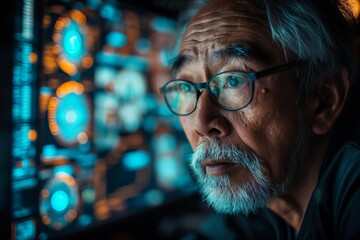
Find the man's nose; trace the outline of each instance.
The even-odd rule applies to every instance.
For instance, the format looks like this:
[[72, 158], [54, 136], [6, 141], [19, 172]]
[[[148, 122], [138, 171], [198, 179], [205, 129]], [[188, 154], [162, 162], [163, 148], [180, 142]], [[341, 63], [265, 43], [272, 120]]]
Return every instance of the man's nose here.
[[194, 129], [196, 133], [201, 137], [210, 139], [215, 138], [222, 138], [227, 136], [230, 132], [231, 125], [227, 118], [223, 115], [223, 111], [213, 102], [207, 91], [204, 91], [199, 97], [197, 104], [196, 110], [193, 112], [194, 116]]

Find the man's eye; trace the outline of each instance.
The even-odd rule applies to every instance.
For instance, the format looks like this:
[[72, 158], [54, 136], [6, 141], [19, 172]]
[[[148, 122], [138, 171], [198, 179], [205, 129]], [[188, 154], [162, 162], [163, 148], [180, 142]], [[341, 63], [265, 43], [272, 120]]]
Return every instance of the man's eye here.
[[220, 93], [219, 87], [215, 86], [211, 86], [213, 87], [210, 87], [211, 92], [213, 95], [214, 96], [217, 98], [219, 97]]
[[183, 92], [187, 93], [191, 92], [191, 85], [188, 83], [183, 83], [179, 84], [179, 89]]
[[245, 81], [242, 77], [238, 76], [231, 76], [227, 77], [226, 85], [228, 85], [228, 87], [235, 88], [245, 83]]

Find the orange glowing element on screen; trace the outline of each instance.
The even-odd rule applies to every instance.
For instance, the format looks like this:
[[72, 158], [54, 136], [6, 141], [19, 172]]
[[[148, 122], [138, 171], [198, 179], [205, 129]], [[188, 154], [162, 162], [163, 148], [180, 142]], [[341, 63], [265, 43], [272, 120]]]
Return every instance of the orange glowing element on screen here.
[[33, 130], [33, 129], [29, 131], [28, 136], [29, 140], [31, 141], [35, 141], [37, 138], [37, 134], [36, 130]]
[[52, 53], [55, 54], [59, 54], [61, 52], [61, 48], [59, 44], [55, 44], [51, 49]]
[[50, 74], [55, 72], [58, 68], [56, 61], [56, 60], [53, 48], [52, 46], [48, 46], [48, 45], [44, 47], [43, 55], [44, 73], [46, 74]]
[[65, 216], [65, 220], [68, 222], [72, 222], [77, 216], [77, 212], [73, 210], [70, 210]]
[[47, 216], [43, 216], [42, 218], [42, 222], [47, 225], [49, 225], [51, 223], [51, 219]]
[[[54, 28], [56, 28], [54, 29], [58, 31], [60, 30], [65, 26], [66, 20], [67, 19], [69, 18], [59, 18], [56, 22]], [[58, 32], [57, 35], [59, 35]], [[53, 37], [54, 39], [54, 36]]]
[[72, 10], [70, 14], [70, 17], [76, 21], [81, 24], [85, 24], [84, 25], [87, 23], [86, 16], [84, 14], [77, 10]]
[[49, 197], [49, 191], [47, 189], [43, 189], [41, 192], [41, 197], [45, 198]]
[[[50, 119], [55, 119], [56, 116], [55, 115], [56, 111], [55, 111], [59, 101], [56, 97], [51, 97], [53, 98], [50, 98], [48, 106], [49, 118]], [[58, 124], [54, 121], [49, 121], [49, 127], [50, 131], [53, 135], [57, 135], [59, 133], [59, 129]]]
[[66, 183], [67, 185], [71, 187], [76, 185], [76, 180], [70, 175], [66, 173], [58, 172], [55, 176], [55, 178], [57, 181]]
[[36, 53], [34, 52], [32, 52], [29, 57], [30, 64], [31, 62], [33, 64], [37, 62], [38, 57]]
[[87, 68], [86, 69], [91, 67], [93, 64], [93, 57], [91, 56], [87, 56], [83, 58], [82, 64], [83, 68]]
[[56, 91], [56, 93], [57, 97], [61, 98], [70, 93], [74, 93], [78, 95], [79, 95], [83, 94], [84, 90], [84, 86], [80, 83], [73, 81], [68, 81], [60, 86]]
[[84, 144], [88, 141], [88, 137], [86, 133], [82, 132], [77, 136], [77, 139], [80, 144]]
[[68, 74], [72, 76], [74, 76], [77, 72], [77, 67], [73, 64], [65, 59], [66, 58], [60, 57], [58, 59], [58, 64], [61, 69]]

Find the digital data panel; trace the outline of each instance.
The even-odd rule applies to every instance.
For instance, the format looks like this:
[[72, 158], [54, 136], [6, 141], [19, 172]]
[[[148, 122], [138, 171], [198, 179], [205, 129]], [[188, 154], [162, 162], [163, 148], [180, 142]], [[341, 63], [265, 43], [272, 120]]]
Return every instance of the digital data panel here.
[[171, 78], [169, 64], [174, 55], [172, 50], [176, 37], [176, 19], [119, 1], [46, 1], [42, 8], [38, 39], [30, 45], [33, 49], [24, 48], [30, 57], [37, 57], [29, 71], [32, 81], [18, 86], [20, 107], [28, 109], [19, 109], [19, 119], [24, 116], [28, 118], [17, 125], [14, 140], [21, 154], [12, 173], [21, 177], [22, 181], [13, 187], [14, 205], [18, 215], [13, 216], [14, 239], [54, 239], [108, 222], [118, 220], [185, 197], [195, 192], [195, 185], [189, 172], [187, 160], [192, 151], [181, 129], [178, 119], [170, 113], [158, 91], [159, 87]]

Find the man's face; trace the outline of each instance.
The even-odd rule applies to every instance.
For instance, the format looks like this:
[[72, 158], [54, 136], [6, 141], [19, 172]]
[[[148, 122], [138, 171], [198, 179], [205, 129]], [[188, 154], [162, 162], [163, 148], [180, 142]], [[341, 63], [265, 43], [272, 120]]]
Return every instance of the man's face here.
[[[192, 167], [210, 204], [221, 212], [249, 212], [264, 204], [280, 190], [284, 187], [289, 179], [290, 166], [297, 164], [291, 163], [296, 156], [295, 149], [298, 142], [300, 122], [299, 117], [299, 108], [297, 104], [297, 84], [294, 69], [272, 75], [255, 80], [253, 99], [249, 105], [241, 110], [233, 111], [222, 110], [214, 104], [206, 91], [201, 94], [195, 111], [190, 115], [180, 117], [180, 121], [190, 143], [194, 150], [200, 147], [193, 157]], [[206, 81], [212, 76], [222, 71], [237, 70], [255, 72], [286, 63], [282, 49], [272, 41], [270, 32], [266, 21], [248, 12], [244, 8], [225, 1], [215, 0], [201, 10], [188, 26], [181, 45], [180, 53], [182, 60], [176, 72], [176, 79], [185, 79], [195, 83], [201, 83]], [[263, 198], [256, 206], [249, 206], [259, 198]], [[233, 203], [241, 198], [248, 199], [238, 203]], [[292, 56], [288, 55], [289, 61], [296, 60]]]

